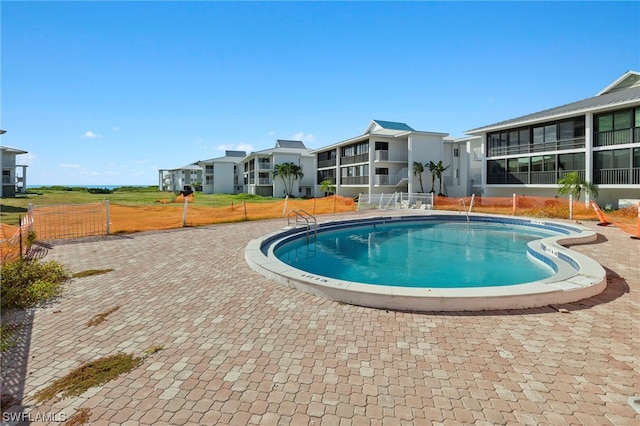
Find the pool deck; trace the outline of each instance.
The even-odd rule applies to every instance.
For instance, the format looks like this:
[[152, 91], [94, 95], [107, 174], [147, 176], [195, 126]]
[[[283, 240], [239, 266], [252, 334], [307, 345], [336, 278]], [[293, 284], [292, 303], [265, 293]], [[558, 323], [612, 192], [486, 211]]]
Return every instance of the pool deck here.
[[[453, 313], [415, 313], [380, 310], [342, 304], [297, 291], [264, 278], [245, 264], [245, 245], [252, 239], [286, 226], [285, 219], [132, 234], [57, 244], [42, 250], [43, 260], [57, 260], [76, 272], [92, 269], [114, 269], [106, 274], [72, 280], [64, 298], [49, 306], [18, 316], [24, 323], [21, 343], [2, 357], [2, 391], [23, 402], [9, 410], [42, 425], [45, 415], [70, 415], [78, 408], [91, 408], [91, 425], [128, 424], [279, 425], [544, 424], [640, 425], [640, 413], [628, 402], [632, 396], [640, 396], [640, 243], [618, 229], [582, 222], [599, 233], [597, 242], [571, 247], [599, 261], [606, 268], [608, 287], [602, 294], [577, 303], [523, 310]], [[160, 345], [165, 349], [149, 356], [140, 367], [82, 395], [36, 405], [30, 398], [38, 390], [86, 361], [121, 351], [142, 356], [147, 348]], [[319, 217], [320, 221], [398, 213], [384, 211]], [[96, 315], [119, 306], [103, 323], [90, 327], [86, 324]], [[3, 321], [17, 320], [5, 314]]]

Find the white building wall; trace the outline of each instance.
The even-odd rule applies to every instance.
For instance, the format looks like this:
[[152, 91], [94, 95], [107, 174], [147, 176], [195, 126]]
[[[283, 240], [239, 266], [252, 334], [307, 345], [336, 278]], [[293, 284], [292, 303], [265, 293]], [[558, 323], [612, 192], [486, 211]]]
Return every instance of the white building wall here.
[[234, 194], [234, 163], [228, 162], [215, 162], [214, 165], [214, 176], [213, 193], [226, 194]]
[[[420, 191], [420, 187], [418, 177], [411, 172], [414, 162], [420, 162], [424, 165], [432, 161], [435, 163], [443, 159], [444, 150], [443, 135], [415, 134], [409, 135], [408, 148], [409, 182], [408, 191], [411, 193], [416, 193]], [[427, 169], [423, 174], [422, 178], [425, 192], [431, 191], [431, 175]], [[437, 193], [437, 180], [435, 190]]]

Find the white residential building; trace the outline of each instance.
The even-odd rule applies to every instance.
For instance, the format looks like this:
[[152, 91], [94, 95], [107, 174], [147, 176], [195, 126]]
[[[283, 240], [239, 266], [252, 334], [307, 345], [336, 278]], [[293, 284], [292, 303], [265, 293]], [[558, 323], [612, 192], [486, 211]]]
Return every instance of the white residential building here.
[[467, 131], [467, 134], [481, 137], [485, 155], [482, 159], [482, 194], [488, 196], [508, 196], [513, 193], [544, 196], [555, 196], [559, 187], [558, 180], [568, 172], [577, 172], [584, 180], [599, 185], [598, 204], [619, 206], [621, 200], [640, 200], [640, 72], [629, 71], [590, 98]]
[[[316, 184], [316, 196], [323, 196], [319, 184], [328, 179], [335, 185], [337, 194], [345, 196], [355, 196], [359, 194], [376, 194], [400, 192], [420, 192], [419, 178], [412, 173], [414, 162], [427, 163], [441, 161], [445, 152], [444, 141], [446, 133], [418, 131], [403, 123], [378, 120], [372, 120], [363, 134], [314, 151], [317, 169]], [[426, 170], [422, 176], [424, 191], [431, 191], [431, 174]], [[453, 171], [449, 167], [444, 176], [452, 176]]]
[[0, 146], [0, 162], [2, 169], [2, 185], [0, 185], [0, 197], [13, 197], [17, 194], [24, 194], [26, 191], [27, 180], [26, 182], [26, 165], [16, 165], [16, 155], [26, 154], [29, 152], [13, 148]]
[[173, 192], [180, 191], [191, 191], [200, 190], [203, 180], [203, 168], [195, 164], [190, 164], [174, 169], [159, 169], [159, 191], [169, 191]]
[[274, 179], [273, 174], [274, 166], [290, 162], [299, 166], [303, 174], [302, 178], [294, 180], [291, 192], [293, 196], [304, 197], [313, 196], [313, 191], [315, 170], [314, 157], [302, 141], [282, 140], [277, 140], [274, 148], [264, 150], [251, 153], [242, 160], [243, 167], [245, 192], [250, 194], [280, 198], [286, 197], [284, 180], [278, 177]]
[[246, 155], [246, 151], [234, 151], [226, 150], [225, 156], [196, 162], [196, 164], [202, 168], [203, 172], [202, 192], [206, 194], [238, 194], [243, 192], [244, 186], [243, 184], [242, 161]]

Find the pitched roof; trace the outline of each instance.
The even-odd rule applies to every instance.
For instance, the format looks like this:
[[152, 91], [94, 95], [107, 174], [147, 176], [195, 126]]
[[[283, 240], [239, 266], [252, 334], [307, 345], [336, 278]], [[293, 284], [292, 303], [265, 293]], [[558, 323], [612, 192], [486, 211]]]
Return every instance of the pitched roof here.
[[3, 151], [13, 153], [17, 155], [24, 154], [28, 153], [29, 152], [25, 151], [15, 148], [13, 148], [5, 146], [0, 146], [0, 149]]
[[374, 118], [373, 122], [377, 124], [380, 128], [389, 130], [406, 131], [415, 131], [415, 130], [405, 123], [388, 121], [380, 120], [375, 120]]
[[196, 164], [204, 163], [221, 162], [232, 162], [236, 163], [240, 162], [242, 158], [246, 156], [246, 151], [235, 151], [225, 150], [225, 156], [213, 158], [196, 162]]
[[277, 140], [276, 143], [275, 147], [278, 148], [289, 148], [306, 149], [306, 147], [302, 141], [292, 140]]
[[587, 111], [607, 108], [636, 101], [640, 101], [640, 73], [633, 71], [629, 71], [595, 96], [553, 108], [514, 118], [466, 131], [465, 133], [470, 134], [506, 127], [511, 127], [531, 122], [560, 117]]

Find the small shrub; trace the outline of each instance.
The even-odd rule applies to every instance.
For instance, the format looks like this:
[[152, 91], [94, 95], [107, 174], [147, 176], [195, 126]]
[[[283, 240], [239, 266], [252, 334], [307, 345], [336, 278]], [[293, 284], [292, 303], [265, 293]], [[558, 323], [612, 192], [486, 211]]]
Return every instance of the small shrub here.
[[107, 188], [88, 188], [87, 191], [88, 192], [92, 194], [111, 194], [113, 191]]
[[65, 426], [74, 426], [87, 424], [92, 414], [90, 408], [75, 408], [76, 412], [62, 425]]
[[41, 263], [36, 261], [19, 260], [2, 265], [1, 271], [0, 300], [0, 307], [5, 309], [18, 308], [22, 309], [32, 307], [47, 301], [61, 294], [64, 288], [64, 282], [70, 277], [70, 273], [56, 261]]
[[96, 315], [89, 321], [87, 325], [88, 327], [97, 325], [105, 321], [106, 317], [119, 309], [119, 306], [115, 306], [107, 311]]
[[91, 269], [93, 270], [87, 270], [75, 273], [71, 276], [74, 278], [82, 278], [92, 276], [105, 274], [114, 270], [112, 269], [105, 269], [95, 270]]
[[90, 388], [102, 385], [124, 373], [128, 372], [139, 366], [143, 362], [143, 358], [120, 352], [116, 354], [97, 359], [93, 361], [88, 362], [73, 370], [67, 375], [56, 380], [48, 386], [39, 390], [35, 393], [34, 398], [37, 402], [43, 402], [51, 399], [59, 395], [61, 399], [70, 396], [79, 396]]

